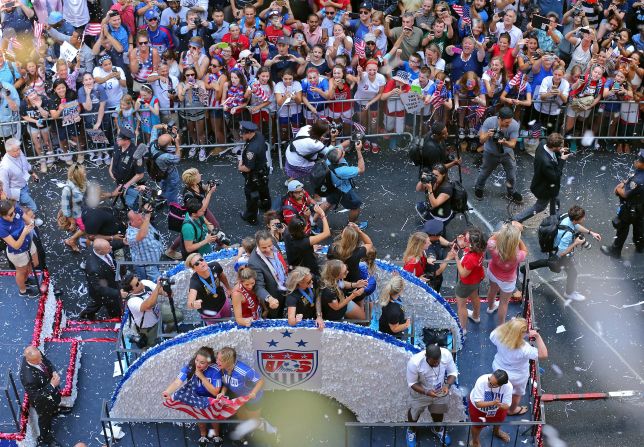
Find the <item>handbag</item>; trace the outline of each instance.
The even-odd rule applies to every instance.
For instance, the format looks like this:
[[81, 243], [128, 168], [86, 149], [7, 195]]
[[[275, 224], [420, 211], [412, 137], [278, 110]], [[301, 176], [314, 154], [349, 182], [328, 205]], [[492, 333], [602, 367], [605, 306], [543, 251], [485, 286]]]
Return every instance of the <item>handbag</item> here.
[[451, 334], [450, 329], [440, 329], [436, 328], [424, 327], [422, 331], [422, 339], [425, 346], [429, 346], [433, 344], [436, 344], [441, 347], [448, 347], [449, 343], [448, 339]]
[[[77, 231], [77, 225], [75, 219], [72, 217], [68, 217], [64, 215], [62, 209], [60, 209], [57, 214], [56, 219], [58, 228], [64, 231], [73, 232]], [[69, 187], [66, 187], [70, 190], [69, 205], [70, 210], [73, 210], [73, 193]]]
[[594, 96], [586, 96], [580, 97], [573, 98], [571, 102], [570, 101], [570, 106], [572, 110], [578, 113], [583, 112], [589, 110], [589, 106], [594, 102], [595, 98]]
[[180, 234], [182, 225], [183, 225], [186, 212], [186, 208], [175, 202], [171, 202], [168, 206], [168, 228], [172, 231], [179, 232]]

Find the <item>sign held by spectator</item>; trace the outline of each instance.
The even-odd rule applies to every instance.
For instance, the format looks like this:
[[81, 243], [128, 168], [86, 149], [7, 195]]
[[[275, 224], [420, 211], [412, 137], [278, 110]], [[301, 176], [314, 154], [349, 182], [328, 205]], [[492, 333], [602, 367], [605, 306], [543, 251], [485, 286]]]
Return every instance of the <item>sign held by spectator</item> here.
[[79, 50], [75, 48], [68, 42], [63, 42], [63, 43], [60, 48], [60, 57], [68, 62], [70, 62], [74, 60], [77, 56], [79, 52]]
[[407, 113], [418, 113], [423, 105], [423, 99], [422, 95], [417, 92], [412, 90], [412, 91], [400, 94], [400, 98], [404, 106]]

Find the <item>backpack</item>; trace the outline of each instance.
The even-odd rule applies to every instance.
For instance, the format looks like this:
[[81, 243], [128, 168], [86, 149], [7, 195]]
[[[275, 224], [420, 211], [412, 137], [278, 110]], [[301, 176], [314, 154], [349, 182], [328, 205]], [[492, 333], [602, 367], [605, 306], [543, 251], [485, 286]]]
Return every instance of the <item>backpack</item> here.
[[186, 208], [180, 204], [176, 202], [172, 202], [167, 205], [169, 206], [167, 222], [169, 230], [181, 233], [181, 228], [184, 222], [186, 212]]
[[546, 253], [551, 253], [556, 250], [555, 243], [559, 229], [565, 232], [574, 231], [569, 227], [560, 224], [568, 215], [563, 213], [561, 216], [551, 215], [544, 218], [539, 225], [537, 230], [538, 240], [541, 252]]
[[450, 181], [453, 187], [452, 194], [450, 198], [450, 206], [453, 212], [460, 213], [464, 213], [469, 211], [468, 200], [468, 195], [466, 190], [460, 181], [454, 180]]
[[146, 170], [147, 170], [149, 177], [155, 181], [160, 181], [166, 179], [168, 174], [167, 172], [160, 169], [156, 161], [164, 153], [158, 149], [153, 153], [150, 148], [147, 155], [145, 159]]
[[310, 182], [315, 193], [323, 197], [328, 195], [337, 189], [332, 180], [331, 176], [331, 172], [335, 172], [334, 168], [330, 168], [325, 161], [317, 161], [315, 164], [310, 174]]

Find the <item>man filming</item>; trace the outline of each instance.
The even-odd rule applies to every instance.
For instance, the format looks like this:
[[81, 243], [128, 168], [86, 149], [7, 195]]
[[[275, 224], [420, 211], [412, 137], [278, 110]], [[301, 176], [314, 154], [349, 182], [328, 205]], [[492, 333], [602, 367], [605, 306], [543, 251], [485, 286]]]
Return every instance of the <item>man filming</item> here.
[[486, 181], [500, 163], [506, 174], [506, 184], [507, 192], [506, 197], [510, 200], [519, 203], [523, 200], [522, 195], [516, 191], [516, 161], [514, 151], [516, 147], [520, 127], [518, 122], [513, 119], [513, 110], [508, 107], [502, 107], [497, 116], [488, 117], [481, 126], [479, 136], [480, 142], [484, 145], [483, 162], [474, 190], [477, 200], [482, 200], [484, 195], [484, 188]]
[[[150, 145], [150, 149], [152, 156], [152, 161], [155, 163], [162, 175], [160, 182], [161, 194], [168, 204], [174, 202], [178, 202], [181, 180], [177, 168], [177, 166], [181, 159], [181, 148], [180, 144], [181, 140], [177, 128], [172, 121], [167, 124], [158, 124], [154, 126], [151, 132]], [[171, 146], [173, 142], [175, 146]]]
[[152, 213], [152, 205], [148, 203], [142, 206], [142, 212], [140, 213], [130, 210], [128, 214], [129, 224], [125, 235], [130, 249], [132, 261], [140, 264], [134, 267], [139, 278], [152, 281], [156, 281], [160, 274], [157, 262], [158, 263], [163, 252], [163, 245], [160, 234], [150, 222]]

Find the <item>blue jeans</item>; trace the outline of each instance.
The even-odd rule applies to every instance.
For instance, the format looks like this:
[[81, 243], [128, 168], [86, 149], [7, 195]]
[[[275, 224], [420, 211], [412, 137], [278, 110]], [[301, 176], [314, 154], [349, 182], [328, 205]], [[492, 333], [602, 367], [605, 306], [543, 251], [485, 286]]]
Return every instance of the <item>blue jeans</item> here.
[[136, 274], [139, 279], [146, 279], [156, 283], [157, 279], [161, 276], [158, 266], [155, 265], [141, 266], [136, 265], [135, 270]]
[[22, 207], [26, 207], [32, 210], [34, 213], [37, 212], [37, 206], [30, 194], [28, 184], [20, 190], [19, 202]]
[[139, 204], [138, 201], [139, 193], [137, 189], [133, 186], [132, 186], [126, 190], [124, 198], [127, 207], [137, 212]]
[[175, 166], [169, 170], [166, 178], [160, 181], [160, 184], [163, 198], [166, 199], [167, 203], [178, 202], [179, 195], [179, 191], [181, 183], [180, 177]]

